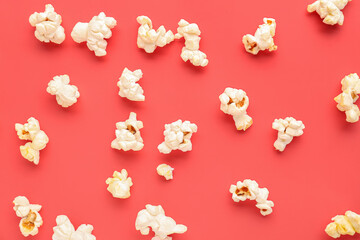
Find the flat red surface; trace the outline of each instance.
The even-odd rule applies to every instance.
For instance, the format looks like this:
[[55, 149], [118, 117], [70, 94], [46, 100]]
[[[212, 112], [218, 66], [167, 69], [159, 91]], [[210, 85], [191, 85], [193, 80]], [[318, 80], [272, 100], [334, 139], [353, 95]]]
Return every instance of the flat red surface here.
[[[34, 29], [28, 22], [28, 17], [35, 11], [43, 11], [46, 1], [2, 1], [0, 12], [2, 34], [0, 56], [1, 75], [0, 86], [0, 148], [2, 165], [0, 169], [0, 240], [23, 239], [18, 227], [19, 220], [12, 209], [14, 196], [26, 195], [32, 203], [41, 203], [44, 222], [37, 236], [27, 239], [46, 240], [51, 239], [56, 216], [66, 214], [76, 227], [83, 223], [93, 224], [96, 239], [150, 240], [152, 236], [141, 236], [134, 226], [136, 215], [147, 204], [161, 204], [169, 215], [178, 222], [188, 226], [188, 233], [173, 236], [178, 240], [211, 239], [278, 240], [282, 239], [303, 240], [331, 239], [323, 232], [331, 218], [348, 210], [360, 212], [359, 157], [360, 123], [350, 124], [345, 121], [345, 114], [337, 110], [333, 97], [340, 93], [340, 81], [348, 73], [359, 72], [360, 2], [351, 1], [344, 10], [345, 20], [344, 25], [331, 27], [323, 24], [317, 14], [307, 14], [306, 8], [310, 1], [259, 0], [247, 1], [230, 0], [218, 1], [131, 1], [59, 0], [51, 2], [58, 13], [62, 15], [66, 36], [65, 42], [59, 46], [39, 42], [34, 36]], [[210, 62], [206, 68], [195, 67], [182, 61], [180, 55], [184, 40], [179, 40], [148, 55], [136, 45], [138, 15], [148, 15], [156, 27], [162, 25], [176, 32], [178, 21], [182, 18], [198, 24], [202, 32], [201, 48], [208, 56]], [[69, 35], [77, 21], [88, 21], [101, 10], [118, 21], [108, 45], [108, 55], [99, 59], [82, 44], [76, 44]], [[15, 122], [24, 123], [31, 116], [36, 117], [51, 140], [41, 154], [40, 164], [36, 166], [21, 157], [18, 147], [25, 142], [18, 139], [14, 127]], [[219, 110], [219, 96], [226, 87], [240, 88], [246, 91], [250, 99], [249, 115], [253, 117], [255, 124], [245, 132], [236, 131], [232, 118]], [[198, 132], [193, 135], [193, 151], [185, 153], [179, 152], [163, 155], [158, 152], [157, 145], [163, 141], [164, 124], [180, 119], [192, 121], [198, 125]], [[269, 199], [275, 202], [274, 212], [266, 217], [261, 216], [254, 202], [234, 203], [228, 190], [230, 185], [246, 178], [254, 179], [270, 191]], [[144, 124], [142, 135], [146, 146], [139, 152], [124, 152], [112, 149], [109, 145], [114, 138], [115, 123], [126, 119], [132, 110]], [[263, 17], [274, 17], [277, 22], [275, 41], [278, 51], [253, 56], [245, 52], [241, 40], [244, 34], [255, 32]], [[303, 121], [306, 126], [303, 136], [296, 138], [281, 154], [272, 147], [277, 134], [271, 127], [274, 118], [292, 116]], [[46, 92], [47, 85], [54, 75], [68, 74], [81, 93], [78, 103], [65, 110], [57, 104], [55, 98]], [[131, 102], [118, 96], [117, 81], [124, 67], [134, 70], [141, 68], [144, 74], [140, 82], [146, 94], [146, 102]], [[113, 172], [126, 167], [134, 183], [129, 200], [114, 199], [106, 189], [105, 181]], [[175, 168], [174, 180], [167, 182], [156, 174], [156, 166], [161, 163], [168, 163]]]

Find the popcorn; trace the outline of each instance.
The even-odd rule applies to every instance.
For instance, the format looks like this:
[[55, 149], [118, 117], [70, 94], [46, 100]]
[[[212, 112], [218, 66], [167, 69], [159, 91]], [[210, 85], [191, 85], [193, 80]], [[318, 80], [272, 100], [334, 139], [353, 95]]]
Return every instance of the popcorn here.
[[116, 171], [113, 174], [113, 178], [108, 178], [105, 183], [109, 185], [107, 189], [115, 198], [120, 198], [124, 199], [130, 197], [130, 187], [133, 185], [132, 180], [128, 175], [126, 169], [122, 169], [120, 173]]
[[197, 125], [189, 122], [190, 121], [186, 121], [182, 122], [182, 120], [178, 120], [170, 124], [165, 124], [165, 129], [164, 133], [165, 139], [163, 143], [162, 143], [158, 146], [158, 150], [162, 153], [167, 154], [171, 152], [173, 150], [180, 150], [184, 152], [189, 151], [193, 150], [192, 149], [191, 137], [193, 133], [197, 132]]
[[295, 119], [291, 117], [287, 117], [284, 119], [275, 119], [273, 123], [272, 124], [272, 128], [276, 130], [278, 130], [278, 137], [274, 144], [274, 146], [277, 150], [283, 152], [286, 146], [286, 145], [290, 143], [293, 139], [293, 137], [297, 137], [302, 135], [303, 134], [303, 130], [305, 126], [302, 121], [298, 121]]
[[74, 227], [67, 216], [63, 215], [59, 215], [56, 219], [57, 226], [53, 227], [54, 235], [53, 233], [52, 240], [96, 240], [96, 238], [93, 234], [92, 236], [93, 226], [89, 224], [83, 224], [78, 227], [76, 231]]
[[173, 173], [172, 173], [174, 169], [170, 166], [166, 164], [161, 164], [157, 167], [157, 171], [158, 175], [165, 177], [166, 181], [167, 180], [173, 179]]
[[47, 92], [51, 94], [52, 95], [56, 95], [56, 99], [58, 104], [66, 108], [72, 105], [77, 102], [77, 98], [79, 98], [80, 94], [77, 87], [73, 85], [70, 85], [70, 80], [69, 76], [65, 74], [65, 75], [56, 76], [48, 83]]
[[334, 238], [338, 238], [342, 235], [349, 235], [353, 236], [355, 233], [360, 233], [360, 215], [357, 214], [351, 211], [347, 211], [344, 215], [338, 215], [332, 218], [332, 223], [328, 224], [325, 230], [325, 231], [329, 236]]
[[144, 145], [140, 133], [140, 129], [144, 127], [142, 121], [138, 121], [136, 118], [136, 113], [132, 112], [131, 111], [129, 118], [129, 119], [124, 122], [120, 122], [116, 123], [116, 126], [117, 130], [115, 131], [116, 137], [116, 139], [112, 141], [111, 146], [111, 147], [115, 149], [127, 151], [130, 150], [138, 151], [142, 149]]
[[257, 182], [253, 180], [246, 179], [242, 182], [238, 181], [236, 185], [231, 185], [230, 188], [230, 193], [232, 193], [232, 198], [234, 202], [244, 201], [248, 199], [251, 200], [256, 200], [257, 204], [256, 203], [256, 207], [260, 209], [260, 213], [264, 216], [268, 215], [272, 213], [272, 207], [274, 207], [274, 203], [271, 201], [267, 200], [269, 193], [268, 189], [266, 188], [259, 188]]
[[172, 218], [165, 215], [165, 212], [161, 205], [155, 206], [147, 204], [145, 209], [142, 210], [138, 213], [135, 224], [136, 230], [139, 230], [142, 235], [149, 235], [150, 227], [155, 234], [153, 240], [170, 240], [173, 238], [167, 235], [175, 233], [183, 233], [187, 231], [187, 227], [181, 224], [177, 224]]
[[185, 62], [189, 60], [195, 66], [200, 66], [204, 67], [208, 64], [208, 60], [206, 54], [200, 51], [199, 48], [199, 43], [201, 38], [200, 36], [201, 32], [197, 24], [193, 23], [189, 24], [186, 20], [182, 19], [178, 22], [179, 27], [177, 29], [177, 33], [175, 34], [175, 38], [178, 39], [184, 37], [185, 41], [185, 45], [182, 49], [181, 57]]
[[144, 101], [145, 99], [144, 92], [142, 88], [137, 82], [142, 78], [143, 74], [141, 70], [141, 69], [136, 70], [132, 72], [127, 68], [125, 68], [122, 73], [121, 77], [120, 77], [118, 82], [117, 85], [119, 88], [119, 94], [121, 97], [125, 97], [133, 101]]
[[351, 1], [352, 0], [318, 0], [313, 3], [309, 5], [308, 4], [307, 11], [310, 12], [310, 13], [316, 11], [320, 16], [325, 24], [334, 25], [336, 24], [343, 25], [344, 20], [344, 16], [341, 10], [347, 5], [347, 3]]
[[232, 115], [235, 122], [236, 128], [239, 130], [247, 130], [253, 123], [253, 122], [252, 118], [248, 115], [246, 111], [249, 105], [249, 99], [246, 94], [246, 92], [240, 89], [230, 88], [226, 88], [224, 92], [219, 97], [221, 103], [220, 108], [223, 112], [227, 114]]
[[358, 94], [360, 94], [360, 81], [359, 76], [355, 73], [349, 75], [344, 77], [341, 82], [342, 86], [342, 90], [343, 92], [333, 99], [338, 103], [337, 107], [340, 111], [344, 111], [346, 115], [346, 121], [352, 123], [359, 121], [359, 119], [360, 113], [359, 108], [355, 103], [359, 97]]
[[107, 45], [107, 41], [104, 39], [109, 39], [112, 35], [111, 29], [115, 27], [117, 23], [115, 19], [111, 17], [106, 17], [105, 13], [101, 12], [98, 16], [94, 16], [89, 23], [85, 23], [79, 22], [75, 25], [71, 33], [71, 36], [75, 42], [80, 43], [86, 41], [88, 48], [92, 51], [94, 51], [96, 56], [104, 56], [107, 54], [106, 49]]
[[158, 30], [153, 29], [152, 22], [147, 16], [141, 16], [137, 17], [137, 22], [142, 25], [138, 28], [138, 32], [137, 43], [138, 47], [143, 49], [148, 53], [153, 53], [157, 47], [163, 47], [173, 41], [174, 41], [174, 35], [171, 30], [167, 31], [163, 25], [158, 28]]
[[30, 204], [27, 198], [23, 196], [19, 196], [15, 198], [13, 202], [15, 206], [13, 208], [16, 213], [17, 216], [21, 218], [19, 225], [21, 233], [26, 237], [30, 235], [35, 236], [38, 232], [38, 228], [43, 224], [43, 220], [38, 212], [41, 210], [42, 206], [37, 204]]
[[269, 51], [273, 51], [277, 50], [277, 47], [274, 43], [273, 37], [275, 36], [276, 23], [274, 18], [263, 18], [264, 24], [260, 25], [256, 31], [254, 36], [253, 36], [249, 34], [244, 35], [242, 41], [244, 45], [246, 51], [255, 55], [261, 50], [263, 51], [264, 50], [268, 49]]
[[61, 16], [54, 11], [54, 7], [50, 4], [45, 4], [45, 11], [40, 13], [36, 12], [31, 15], [29, 19], [31, 26], [36, 27], [35, 36], [39, 41], [49, 43], [47, 42], [52, 42], [57, 44], [61, 44], [65, 40], [65, 36], [64, 29], [61, 25], [62, 20]]
[[39, 121], [34, 118], [32, 117], [27, 120], [28, 122], [23, 125], [18, 123], [15, 124], [15, 129], [20, 140], [29, 140], [33, 142], [29, 142], [22, 146], [20, 146], [20, 152], [23, 157], [36, 165], [39, 163], [39, 151], [45, 148], [47, 143], [49, 142], [49, 139], [45, 132], [41, 130], [40, 129]]

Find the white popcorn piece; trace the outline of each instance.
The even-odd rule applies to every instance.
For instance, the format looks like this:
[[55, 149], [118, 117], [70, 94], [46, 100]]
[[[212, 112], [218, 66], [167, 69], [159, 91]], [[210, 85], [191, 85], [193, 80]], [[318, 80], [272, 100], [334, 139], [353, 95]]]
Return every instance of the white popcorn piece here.
[[190, 23], [183, 19], [181, 19], [178, 24], [177, 33], [175, 34], [175, 38], [178, 39], [184, 37], [185, 41], [185, 45], [182, 49], [181, 57], [185, 62], [189, 60], [194, 66], [200, 66], [204, 67], [209, 64], [207, 63], [209, 62], [205, 53], [201, 52], [199, 49], [199, 43], [201, 39], [200, 35], [201, 33], [200, 29], [196, 23]]
[[16, 213], [17, 216], [21, 218], [19, 225], [20, 230], [22, 234], [26, 237], [30, 235], [33, 236], [37, 234], [38, 232], [38, 228], [43, 224], [43, 220], [38, 212], [41, 210], [42, 206], [37, 204], [30, 204], [29, 200], [25, 197], [23, 196], [19, 196], [14, 199], [13, 204], [14, 202], [14, 206], [13, 208]]
[[142, 78], [143, 74], [140, 68], [132, 72], [127, 68], [125, 68], [122, 73], [121, 77], [120, 77], [118, 82], [117, 85], [119, 88], [119, 94], [121, 97], [125, 97], [130, 100], [133, 101], [143, 101], [145, 100], [144, 91], [140, 85], [137, 82]]
[[142, 149], [144, 145], [143, 140], [141, 137], [140, 133], [140, 129], [142, 129], [143, 125], [142, 121], [138, 121], [136, 117], [136, 113], [132, 112], [131, 111], [129, 118], [129, 119], [124, 122], [117, 122], [116, 125], [117, 130], [115, 131], [116, 139], [112, 140], [111, 147], [115, 149], [127, 151], [129, 150], [138, 151]]
[[80, 94], [77, 87], [73, 85], [70, 85], [70, 80], [69, 76], [65, 74], [65, 75], [56, 76], [48, 83], [47, 92], [51, 94], [52, 95], [56, 95], [56, 100], [58, 104], [65, 108], [66, 108], [72, 105], [77, 102], [77, 98], [79, 98]]
[[173, 150], [180, 150], [184, 152], [192, 150], [192, 146], [191, 139], [193, 133], [197, 132], [197, 125], [188, 121], [186, 121], [178, 120], [170, 124], [165, 124], [164, 136], [165, 136], [164, 142], [159, 145], [158, 144], [158, 149], [161, 153], [168, 154]]
[[325, 24], [331, 25], [340, 24], [338, 25], [343, 25], [344, 20], [344, 16], [341, 10], [352, 0], [316, 0], [315, 2], [307, 6], [307, 11], [311, 13], [315, 11], [317, 12]]
[[113, 176], [113, 178], [108, 178], [105, 183], [109, 185], [107, 189], [112, 195], [113, 197], [118, 198], [125, 199], [130, 197], [130, 187], [133, 185], [132, 180], [129, 176], [128, 178], [128, 173], [126, 169], [122, 169], [121, 172], [114, 171]]
[[117, 23], [115, 19], [111, 17], [106, 17], [105, 13], [101, 12], [98, 16], [94, 16], [89, 23], [78, 22], [74, 27], [71, 33], [71, 36], [75, 42], [80, 43], [86, 41], [88, 48], [92, 51], [94, 51], [95, 55], [99, 57], [107, 55], [106, 49], [107, 45], [107, 41], [104, 39], [109, 39], [112, 35], [111, 29], [115, 27]]
[[282, 152], [286, 147], [286, 145], [290, 143], [293, 139], [293, 137], [297, 137], [303, 135], [303, 130], [305, 126], [302, 121], [298, 121], [295, 119], [291, 117], [287, 117], [284, 119], [275, 119], [273, 123], [272, 122], [272, 127], [273, 129], [278, 131], [278, 137], [274, 144], [275, 149]]
[[344, 215], [338, 215], [332, 218], [332, 223], [328, 224], [325, 230], [325, 231], [329, 236], [334, 238], [338, 238], [342, 235], [349, 235], [353, 236], [356, 233], [360, 233], [360, 215], [357, 214], [351, 211], [347, 211]]
[[49, 43], [47, 42], [52, 42], [57, 44], [61, 44], [65, 40], [65, 36], [64, 29], [61, 25], [62, 20], [61, 16], [54, 11], [54, 7], [50, 4], [45, 4], [45, 11], [40, 13], [36, 12], [32, 14], [29, 18], [29, 23], [30, 21], [31, 26], [36, 27], [35, 36], [39, 41]]
[[173, 170], [175, 169], [170, 166], [166, 164], [160, 164], [159, 166], [158, 164], [157, 170], [156, 168], [158, 175], [165, 177], [166, 180], [170, 180], [173, 179]]
[[174, 35], [171, 30], [167, 31], [163, 25], [159, 27], [156, 31], [153, 29], [152, 22], [149, 17], [145, 16], [139, 16], [137, 17], [137, 21], [140, 25], [141, 24], [138, 30], [137, 45], [138, 47], [143, 49], [148, 53], [153, 53], [157, 47], [163, 47], [168, 44], [174, 41]]
[[264, 216], [271, 214], [273, 210], [271, 209], [274, 207], [274, 203], [268, 199], [269, 192], [267, 188], [259, 188], [258, 184], [255, 180], [246, 179], [242, 182], [238, 181], [236, 185], [231, 185], [229, 190], [232, 195], [232, 198], [234, 202], [244, 201], [248, 199], [249, 200], [256, 200], [257, 204], [256, 203], [256, 207], [260, 209], [260, 213]]
[[273, 38], [275, 35], [276, 24], [275, 19], [271, 18], [263, 18], [264, 24], [260, 25], [256, 31], [254, 36], [249, 34], [244, 35], [242, 41], [244, 45], [246, 51], [254, 55], [259, 54], [257, 53], [261, 50], [263, 51], [267, 49], [270, 51], [274, 51], [277, 50], [277, 46], [274, 44], [274, 40]]
[[96, 240], [96, 238], [93, 234], [92, 236], [93, 226], [89, 224], [83, 224], [79, 226], [76, 230], [76, 232], [74, 227], [67, 216], [63, 215], [59, 215], [56, 219], [57, 226], [53, 227], [54, 234], [52, 236], [52, 240]]
[[155, 206], [147, 204], [145, 209], [142, 210], [138, 213], [135, 224], [136, 230], [139, 230], [142, 235], [148, 235], [151, 228], [155, 235], [151, 240], [171, 240], [172, 238], [168, 236], [175, 233], [183, 233], [187, 231], [187, 227], [181, 224], [177, 224], [172, 218], [165, 215], [165, 212], [161, 205]]

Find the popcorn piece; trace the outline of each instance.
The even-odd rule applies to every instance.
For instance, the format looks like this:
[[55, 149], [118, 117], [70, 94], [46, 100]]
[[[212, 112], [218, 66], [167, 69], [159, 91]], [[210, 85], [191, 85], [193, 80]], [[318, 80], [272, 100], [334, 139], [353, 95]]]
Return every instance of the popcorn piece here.
[[351, 1], [352, 0], [318, 0], [313, 3], [309, 5], [308, 4], [307, 11], [311, 13], [315, 11], [318, 13], [325, 24], [334, 25], [336, 24], [343, 25], [344, 20], [344, 16], [341, 10], [347, 5], [347, 3]]
[[174, 169], [170, 166], [166, 164], [160, 164], [157, 168], [157, 173], [161, 176], [165, 177], [166, 181], [167, 180], [173, 179], [173, 173], [172, 173]]
[[59, 215], [56, 219], [57, 226], [53, 227], [54, 235], [53, 233], [52, 240], [96, 240], [96, 238], [93, 234], [92, 236], [93, 226], [89, 224], [83, 224], [78, 227], [76, 231], [74, 227], [67, 216], [63, 215]]
[[130, 187], [133, 185], [132, 180], [128, 175], [126, 169], [122, 169], [120, 173], [116, 171], [113, 174], [113, 178], [108, 178], [105, 183], [109, 185], [107, 189], [115, 198], [120, 198], [124, 199], [130, 197]]
[[153, 29], [152, 22], [147, 16], [140, 16], [138, 17], [137, 18], [137, 22], [141, 25], [138, 30], [137, 44], [139, 48], [140, 48], [144, 49], [147, 53], [151, 53], [154, 52], [157, 47], [163, 47], [173, 41], [174, 41], [174, 35], [171, 30], [167, 31], [163, 25], [158, 28], [158, 30]]
[[332, 223], [328, 224], [325, 230], [326, 233], [330, 236], [334, 238], [338, 238], [342, 235], [354, 235], [356, 231], [356, 233], [360, 233], [360, 215], [357, 214], [351, 211], [347, 211], [344, 215], [338, 215], [332, 218]]
[[177, 120], [177, 121], [170, 124], [165, 124], [165, 129], [164, 133], [165, 139], [163, 143], [162, 143], [158, 146], [158, 150], [162, 153], [167, 154], [171, 152], [173, 150], [180, 150], [184, 152], [189, 151], [193, 150], [192, 149], [191, 137], [193, 133], [197, 132], [197, 125], [189, 122], [190, 121], [186, 121], [182, 122], [182, 120]]
[[136, 70], [132, 72], [127, 68], [125, 68], [122, 73], [121, 77], [120, 77], [118, 82], [117, 85], [120, 89], [118, 94], [122, 97], [125, 97], [133, 101], [144, 101], [145, 99], [144, 92], [142, 88], [137, 82], [142, 78], [143, 74], [141, 70], [141, 69]]
[[183, 233], [187, 231], [187, 227], [181, 224], [177, 224], [172, 218], [165, 215], [165, 212], [161, 205], [155, 206], [147, 204], [145, 209], [142, 210], [138, 213], [135, 224], [136, 230], [140, 230], [142, 235], [149, 235], [150, 227], [155, 234], [153, 240], [171, 240], [172, 238], [168, 236], [174, 233]]
[[236, 185], [231, 185], [230, 188], [230, 193], [232, 193], [232, 198], [234, 202], [244, 201], [248, 199], [251, 200], [256, 200], [257, 204], [256, 203], [256, 207], [260, 209], [260, 213], [264, 216], [268, 215], [272, 213], [272, 207], [274, 207], [274, 203], [271, 201], [267, 200], [269, 193], [268, 189], [266, 188], [259, 188], [257, 182], [253, 180], [246, 179], [242, 182], [238, 181]]
[[195, 66], [200, 66], [204, 67], [208, 64], [208, 60], [206, 54], [200, 51], [199, 48], [199, 43], [201, 39], [200, 34], [202, 33], [201, 32], [197, 24], [193, 23], [190, 24], [190, 23], [183, 19], [181, 19], [178, 24], [179, 26], [177, 29], [177, 33], [175, 34], [175, 38], [178, 39], [184, 37], [185, 41], [185, 45], [182, 49], [181, 57], [185, 62], [189, 60]]
[[130, 150], [138, 151], [142, 149], [144, 145], [140, 133], [140, 129], [144, 127], [142, 121], [138, 121], [136, 118], [136, 113], [132, 112], [131, 111], [129, 118], [129, 119], [124, 122], [120, 122], [116, 123], [116, 126], [117, 130], [115, 131], [116, 137], [116, 139], [112, 141], [111, 146], [111, 147], [115, 149], [127, 151]]
[[105, 13], [101, 12], [98, 16], [94, 16], [89, 23], [85, 23], [79, 22], [75, 25], [71, 33], [71, 36], [75, 42], [80, 43], [86, 41], [88, 48], [92, 51], [94, 51], [96, 56], [104, 56], [107, 54], [106, 49], [107, 45], [107, 41], [104, 39], [109, 39], [112, 35], [111, 29], [115, 27], [117, 23], [115, 19], [111, 17], [106, 17]]
[[45, 4], [45, 11], [40, 13], [36, 12], [31, 15], [29, 19], [31, 26], [36, 27], [35, 36], [39, 41], [48, 43], [50, 41], [57, 44], [61, 44], [65, 40], [65, 36], [64, 29], [61, 25], [62, 20], [61, 16], [54, 11], [54, 7], [50, 4]]
[[305, 126], [302, 121], [298, 121], [295, 119], [291, 117], [287, 117], [284, 119], [275, 119], [273, 123], [272, 124], [272, 128], [276, 130], [278, 130], [278, 137], [274, 144], [274, 146], [277, 150], [283, 152], [286, 146], [286, 145], [290, 143], [293, 139], [293, 137], [297, 137], [302, 135], [303, 134], [303, 130]]
[[38, 232], [38, 228], [43, 224], [43, 220], [38, 212], [41, 210], [42, 206], [37, 204], [30, 204], [27, 198], [23, 196], [19, 196], [15, 198], [13, 202], [15, 206], [13, 208], [16, 213], [17, 216], [21, 218], [19, 225], [21, 233], [26, 237], [30, 235], [35, 236]]
[[246, 51], [255, 55], [261, 50], [263, 51], [264, 50], [268, 49], [269, 51], [273, 51], [277, 50], [277, 46], [274, 43], [273, 36], [274, 38], [275, 34], [276, 24], [275, 19], [269, 18], [263, 18], [264, 24], [260, 25], [256, 31], [254, 36], [253, 36], [249, 34], [244, 35], [242, 41], [244, 45]]
[[65, 74], [66, 75], [55, 76], [49, 83], [46, 91], [52, 95], [56, 95], [56, 99], [58, 104], [66, 108], [72, 105], [77, 102], [77, 98], [79, 98], [80, 94], [77, 87], [73, 85], [70, 85], [70, 80], [69, 76]]
[[344, 111], [346, 115], [346, 121], [352, 123], [359, 121], [359, 119], [360, 113], [359, 108], [355, 103], [359, 97], [358, 94], [360, 94], [360, 81], [359, 76], [355, 73], [349, 75], [344, 77], [341, 82], [342, 86], [342, 90], [343, 92], [333, 99], [338, 103], [337, 107], [340, 111]]

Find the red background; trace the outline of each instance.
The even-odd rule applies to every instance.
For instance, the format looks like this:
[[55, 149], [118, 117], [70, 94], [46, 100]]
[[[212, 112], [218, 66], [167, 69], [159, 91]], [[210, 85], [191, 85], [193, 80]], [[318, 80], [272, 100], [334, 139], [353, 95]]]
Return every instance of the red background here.
[[[118, 1], [114, 0], [52, 1], [55, 11], [62, 15], [67, 40], [61, 45], [40, 43], [34, 36], [34, 29], [27, 20], [34, 11], [43, 11], [46, 0], [3, 1], [0, 11], [2, 31], [0, 57], [1, 75], [0, 88], [0, 148], [2, 165], [0, 169], [0, 239], [23, 239], [18, 227], [19, 220], [12, 209], [14, 196], [26, 195], [32, 203], [41, 204], [44, 223], [37, 236], [28, 239], [47, 240], [51, 238], [56, 215], [66, 214], [76, 227], [83, 223], [93, 224], [96, 239], [151, 239], [151, 236], [141, 236], [134, 226], [136, 215], [147, 204], [161, 204], [169, 216], [188, 227], [188, 232], [174, 237], [179, 240], [202, 239], [265, 239], [272, 240], [287, 239], [300, 240], [331, 239], [323, 232], [331, 218], [348, 210], [360, 212], [360, 193], [358, 184], [360, 123], [349, 124], [345, 120], [345, 114], [337, 110], [333, 97], [340, 93], [342, 77], [350, 73], [359, 72], [360, 3], [352, 0], [344, 10], [345, 21], [343, 26], [326, 26], [316, 14], [307, 14], [306, 8], [310, 1], [259, 0], [247, 1], [230, 0], [216, 1]], [[136, 41], [138, 25], [135, 18], [140, 15], [148, 15], [156, 28], [162, 25], [175, 32], [180, 18], [197, 23], [202, 31], [200, 49], [207, 54], [210, 62], [206, 68], [195, 67], [182, 61], [180, 55], [184, 40], [178, 40], [150, 55], [137, 48]], [[76, 44], [70, 37], [71, 30], [78, 21], [86, 22], [101, 11], [115, 18], [118, 23], [109, 42], [107, 56], [98, 59], [84, 44]], [[31, 116], [36, 117], [51, 140], [41, 154], [40, 164], [36, 166], [21, 157], [18, 147], [25, 142], [18, 139], [14, 127], [15, 122], [24, 123]], [[219, 110], [219, 96], [227, 86], [244, 89], [250, 98], [249, 114], [254, 120], [254, 125], [245, 132], [236, 131], [232, 118]], [[185, 153], [179, 152], [163, 155], [158, 152], [157, 145], [163, 141], [164, 125], [180, 118], [196, 123], [199, 129], [193, 136], [193, 151]], [[270, 191], [269, 199], [275, 202], [274, 212], [265, 218], [261, 215], [253, 202], [234, 203], [228, 190], [230, 185], [246, 178], [254, 179]], [[124, 152], [112, 149], [109, 144], [115, 137], [115, 123], [127, 119], [130, 111], [136, 112], [145, 125], [141, 133], [146, 146], [139, 152]], [[253, 34], [264, 17], [274, 17], [277, 23], [275, 40], [278, 50], [272, 53], [262, 53], [256, 56], [246, 53], [241, 42], [242, 36], [248, 33]], [[271, 128], [273, 119], [289, 116], [302, 120], [306, 126], [303, 136], [295, 139], [282, 154], [272, 147], [278, 133]], [[79, 87], [81, 95], [76, 105], [64, 110], [45, 89], [54, 75], [69, 74], [72, 84]], [[134, 70], [141, 68], [145, 76], [139, 81], [145, 92], [146, 102], [131, 102], [118, 96], [117, 81], [124, 67]], [[129, 200], [114, 199], [106, 189], [105, 181], [113, 172], [126, 167], [134, 183]], [[168, 163], [175, 168], [173, 180], [168, 182], [156, 174], [156, 166], [161, 163]]]

